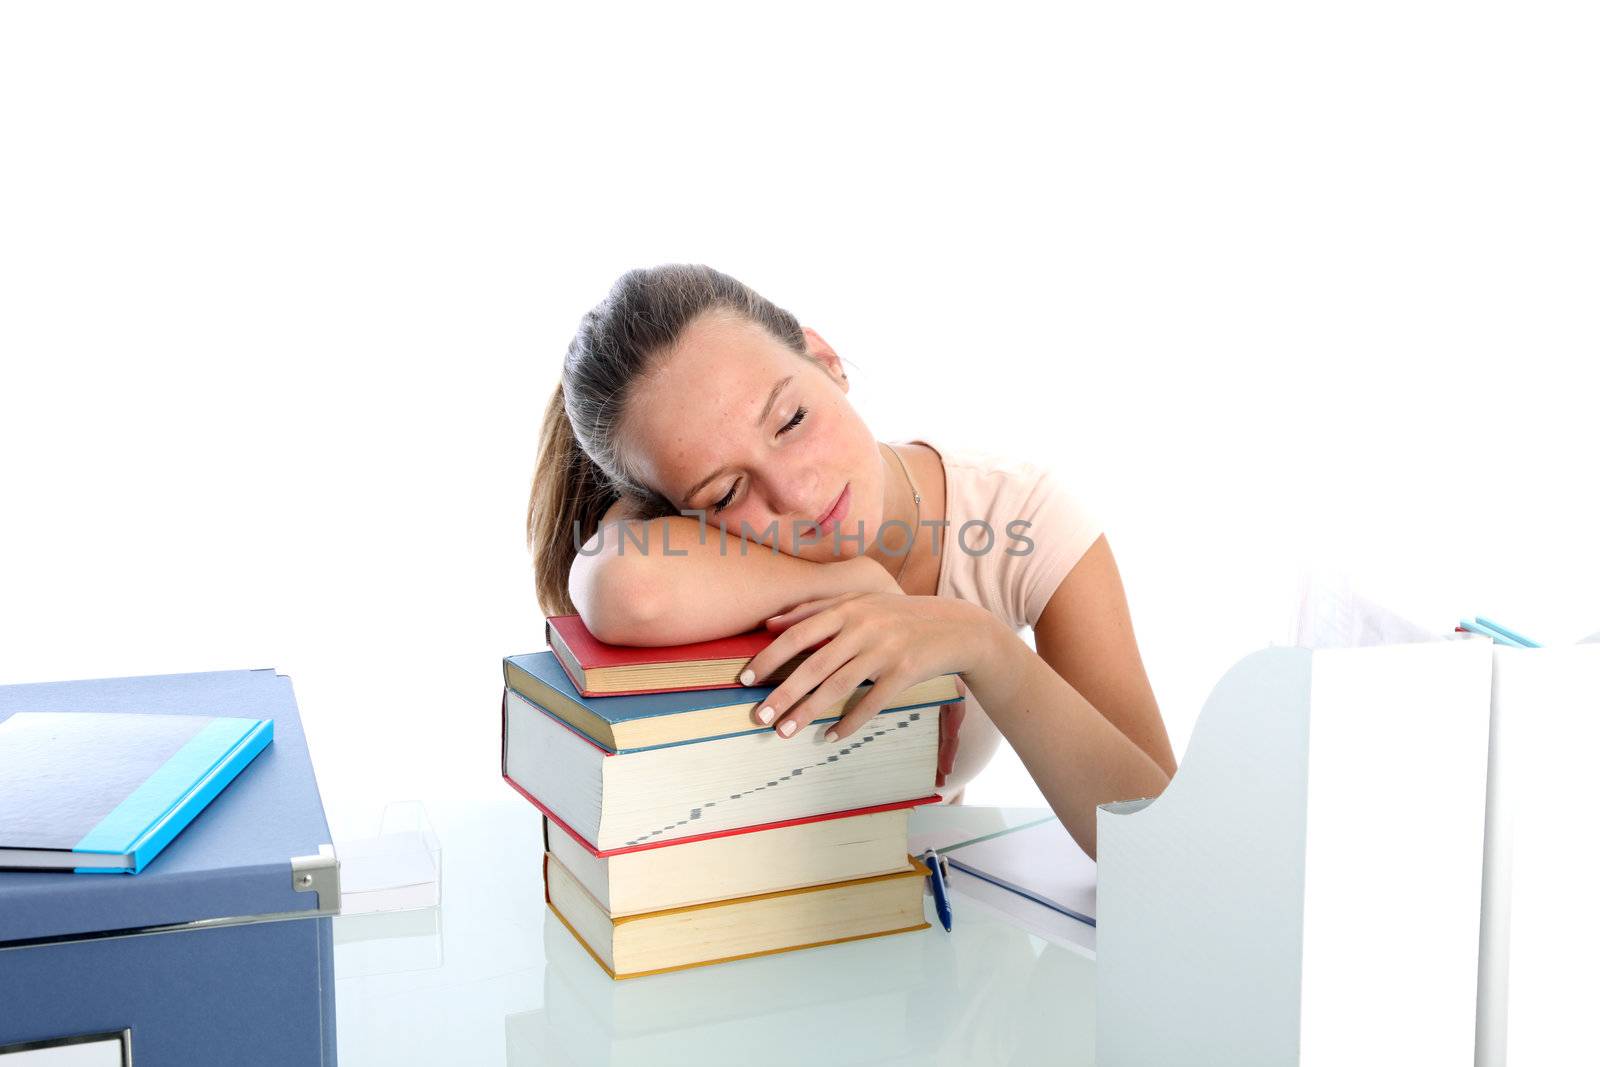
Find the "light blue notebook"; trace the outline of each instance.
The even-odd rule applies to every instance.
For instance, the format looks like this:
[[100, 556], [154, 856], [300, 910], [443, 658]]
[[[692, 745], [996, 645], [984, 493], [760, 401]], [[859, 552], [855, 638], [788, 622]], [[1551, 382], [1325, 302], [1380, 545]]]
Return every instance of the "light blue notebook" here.
[[272, 740], [272, 720], [169, 714], [65, 712], [19, 712], [0, 722], [0, 868], [137, 874]]

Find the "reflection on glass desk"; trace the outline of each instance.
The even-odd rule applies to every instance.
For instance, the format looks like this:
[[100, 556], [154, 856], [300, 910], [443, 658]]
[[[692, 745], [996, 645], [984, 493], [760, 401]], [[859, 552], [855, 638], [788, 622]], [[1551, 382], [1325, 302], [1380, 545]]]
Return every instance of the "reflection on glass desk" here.
[[[378, 1064], [586, 1065], [591, 1064], [1090, 1064], [1093, 1056], [1094, 974], [1092, 928], [1062, 934], [1048, 909], [1007, 913], [1008, 901], [984, 901], [985, 883], [952, 876], [953, 932], [945, 933], [925, 897], [928, 929], [619, 981], [609, 979], [546, 907], [542, 892], [540, 822], [537, 811], [513, 793], [502, 799], [483, 796], [432, 813], [450, 871], [439, 908], [335, 918], [338, 1056], [345, 1067]], [[913, 812], [912, 845], [947, 845], [1039, 819], [1047, 810], [927, 806]]]

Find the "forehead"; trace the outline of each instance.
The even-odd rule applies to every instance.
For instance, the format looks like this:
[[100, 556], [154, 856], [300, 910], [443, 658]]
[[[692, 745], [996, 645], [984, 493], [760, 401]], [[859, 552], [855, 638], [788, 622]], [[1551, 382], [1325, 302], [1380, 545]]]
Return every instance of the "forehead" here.
[[629, 398], [624, 437], [630, 465], [644, 481], [673, 500], [731, 458], [740, 444], [757, 435], [756, 421], [775, 382], [791, 374], [802, 374], [804, 362], [763, 328], [740, 317], [705, 316], [686, 327], [678, 343], [640, 383], [640, 388]]

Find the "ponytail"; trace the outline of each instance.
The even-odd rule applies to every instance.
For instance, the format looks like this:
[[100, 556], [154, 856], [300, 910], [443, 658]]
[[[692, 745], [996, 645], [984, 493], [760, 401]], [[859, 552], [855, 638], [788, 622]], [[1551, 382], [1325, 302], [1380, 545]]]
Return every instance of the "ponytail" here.
[[598, 530], [600, 519], [619, 496], [610, 481], [580, 445], [565, 410], [563, 388], [559, 383], [547, 405], [527, 512], [527, 541], [534, 563], [537, 597], [541, 612], [547, 616], [577, 613], [568, 591], [568, 576], [578, 548]]

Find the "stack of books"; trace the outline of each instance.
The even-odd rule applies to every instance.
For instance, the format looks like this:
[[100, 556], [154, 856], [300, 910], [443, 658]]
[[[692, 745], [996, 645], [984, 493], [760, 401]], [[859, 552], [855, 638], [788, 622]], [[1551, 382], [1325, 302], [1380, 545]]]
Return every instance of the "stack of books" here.
[[502, 712], [502, 777], [544, 814], [544, 877], [547, 906], [612, 978], [625, 978], [769, 953], [925, 928], [922, 868], [906, 849], [909, 809], [934, 800], [940, 705], [962, 699], [953, 673], [924, 680], [894, 695], [872, 720], [837, 742], [825, 741], [826, 729], [872, 689], [869, 681], [789, 739], [756, 722], [752, 713], [814, 646], [753, 687], [739, 685], [738, 675], [775, 636], [762, 630], [692, 645], [627, 648], [602, 644], [572, 614], [546, 620], [548, 650], [505, 658]]

